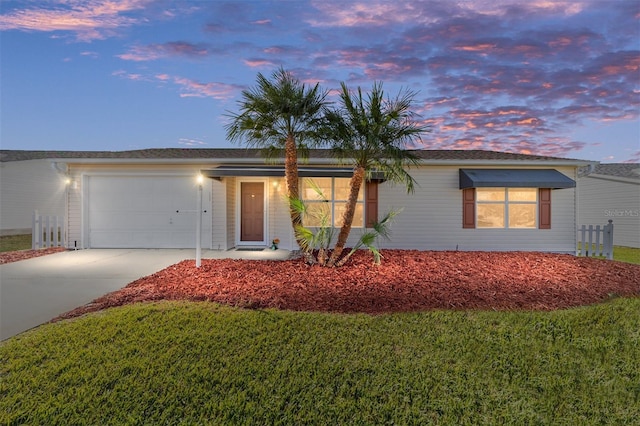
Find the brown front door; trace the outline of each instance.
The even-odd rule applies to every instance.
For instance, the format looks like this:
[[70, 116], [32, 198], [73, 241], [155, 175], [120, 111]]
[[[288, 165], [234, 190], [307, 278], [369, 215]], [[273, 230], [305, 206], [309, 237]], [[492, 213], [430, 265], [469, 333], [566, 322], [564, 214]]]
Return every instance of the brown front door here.
[[243, 242], [264, 242], [264, 184], [261, 182], [241, 182], [241, 217], [240, 232], [241, 236], [240, 240]]

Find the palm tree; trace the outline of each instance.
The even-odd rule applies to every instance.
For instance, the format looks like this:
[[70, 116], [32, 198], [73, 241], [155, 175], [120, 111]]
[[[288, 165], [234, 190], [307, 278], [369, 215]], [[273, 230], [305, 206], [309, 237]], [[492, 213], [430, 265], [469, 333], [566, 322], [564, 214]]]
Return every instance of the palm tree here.
[[[272, 74], [271, 79], [267, 79], [263, 74], [258, 73], [256, 86], [242, 92], [242, 98], [239, 102], [240, 113], [230, 113], [231, 122], [226, 126], [227, 138], [234, 142], [245, 142], [247, 146], [261, 148], [264, 158], [274, 159], [284, 151], [285, 165], [285, 179], [288, 199], [299, 199], [298, 166], [298, 155], [305, 157], [309, 143], [316, 141], [315, 131], [317, 122], [323, 118], [327, 104], [325, 100], [327, 92], [320, 89], [319, 83], [312, 87], [307, 87], [282, 67]], [[290, 206], [291, 221], [294, 231], [301, 223], [301, 216]]]
[[416, 93], [406, 90], [401, 92], [393, 99], [385, 99], [382, 83], [374, 83], [372, 90], [365, 98], [359, 86], [356, 96], [352, 96], [345, 83], [341, 83], [341, 106], [338, 110], [330, 111], [327, 115], [329, 137], [333, 140], [333, 154], [344, 164], [353, 165], [353, 172], [350, 182], [350, 189], [347, 204], [342, 216], [342, 226], [338, 235], [335, 247], [326, 266], [337, 266], [351, 229], [359, 192], [364, 181], [370, 179], [373, 171], [382, 172], [387, 180], [403, 184], [409, 193], [413, 191], [415, 182], [406, 169], [419, 162], [419, 158], [407, 149], [409, 143], [420, 139], [420, 135], [430, 129], [414, 120], [415, 116], [410, 109]]

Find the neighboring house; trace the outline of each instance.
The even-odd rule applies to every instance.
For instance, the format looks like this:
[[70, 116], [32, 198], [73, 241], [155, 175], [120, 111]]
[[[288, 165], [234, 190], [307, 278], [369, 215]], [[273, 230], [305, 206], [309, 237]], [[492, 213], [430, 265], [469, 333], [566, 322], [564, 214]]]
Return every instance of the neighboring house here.
[[[224, 250], [242, 246], [268, 246], [273, 239], [279, 239], [281, 248], [293, 250], [298, 248], [291, 228], [282, 165], [267, 165], [257, 149], [149, 149], [123, 152], [50, 152], [2, 151], [2, 162], [26, 163], [34, 158], [47, 158], [68, 182], [62, 199], [66, 200], [67, 247], [90, 248], [136, 247], [141, 248], [194, 247], [199, 184], [202, 186], [203, 208], [202, 244], [204, 248]], [[382, 248], [434, 250], [525, 250], [574, 253], [576, 245], [577, 197], [575, 186], [578, 168], [593, 163], [586, 161], [551, 157], [472, 150], [416, 150], [422, 164], [409, 170], [416, 181], [415, 193], [407, 194], [404, 187], [391, 184], [378, 175], [365, 186], [358, 205], [349, 244], [353, 244], [366, 227], [391, 209], [403, 209], [391, 227], [391, 241], [379, 241]], [[300, 165], [301, 195], [312, 209], [332, 214], [334, 224], [339, 226], [340, 214], [346, 200], [350, 169], [340, 166], [324, 150], [315, 150], [307, 163]], [[314, 185], [322, 189], [325, 199], [319, 199]], [[205, 176], [202, 185], [197, 182], [197, 175]]]
[[611, 164], [600, 164], [590, 167], [584, 167], [579, 170], [578, 189], [578, 225], [606, 225], [609, 219], [613, 220], [614, 228], [614, 245], [640, 248], [640, 163], [613, 163]]
[[3, 150], [0, 154], [0, 236], [6, 235], [31, 234], [33, 211], [37, 209], [43, 214], [64, 217], [66, 213], [66, 186], [65, 181], [66, 165], [44, 158], [40, 158], [36, 155], [29, 155], [19, 156], [16, 151], [10, 155]]

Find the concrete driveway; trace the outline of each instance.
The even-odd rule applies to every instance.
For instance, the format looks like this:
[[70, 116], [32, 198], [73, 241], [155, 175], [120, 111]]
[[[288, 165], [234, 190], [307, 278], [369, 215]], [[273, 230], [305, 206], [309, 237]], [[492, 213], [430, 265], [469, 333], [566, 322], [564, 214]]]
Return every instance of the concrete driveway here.
[[0, 265], [0, 340], [4, 340], [17, 334], [46, 322], [61, 314], [88, 303], [105, 294], [116, 290], [139, 278], [153, 273], [182, 260], [194, 258], [194, 250], [167, 249], [149, 250], [119, 249], [93, 249], [89, 250], [68, 251], [22, 261]]
[[[77, 307], [82, 306], [103, 295], [121, 288], [141, 277], [149, 275], [185, 259], [195, 259], [195, 249], [90, 249], [88, 250], [68, 251], [7, 264], [0, 265], [0, 340], [4, 340], [44, 323]], [[267, 260], [283, 260], [289, 258], [290, 252], [282, 249], [276, 250], [266, 250], [257, 252], [234, 250], [225, 251], [211, 250], [202, 250], [202, 259], [216, 259], [225, 258]]]

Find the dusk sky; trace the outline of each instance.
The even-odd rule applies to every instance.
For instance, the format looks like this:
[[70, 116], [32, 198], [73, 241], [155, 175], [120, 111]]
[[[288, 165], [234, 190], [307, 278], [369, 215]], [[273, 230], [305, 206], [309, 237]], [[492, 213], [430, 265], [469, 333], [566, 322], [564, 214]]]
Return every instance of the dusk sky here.
[[281, 66], [304, 82], [332, 90], [331, 101], [343, 80], [351, 89], [369, 90], [374, 81], [381, 81], [387, 94], [394, 96], [402, 87], [417, 92], [414, 111], [432, 128], [417, 149], [483, 149], [613, 162], [640, 161], [640, 0], [578, 1], [406, 1], [292, 0], [288, 1], [50, 0], [46, 1], [2, 0], [0, 7], [0, 145], [2, 149], [52, 150], [118, 150], [185, 147], [211, 148], [236, 147], [225, 139], [226, 113], [236, 112], [241, 90], [254, 85], [259, 72], [269, 76]]

